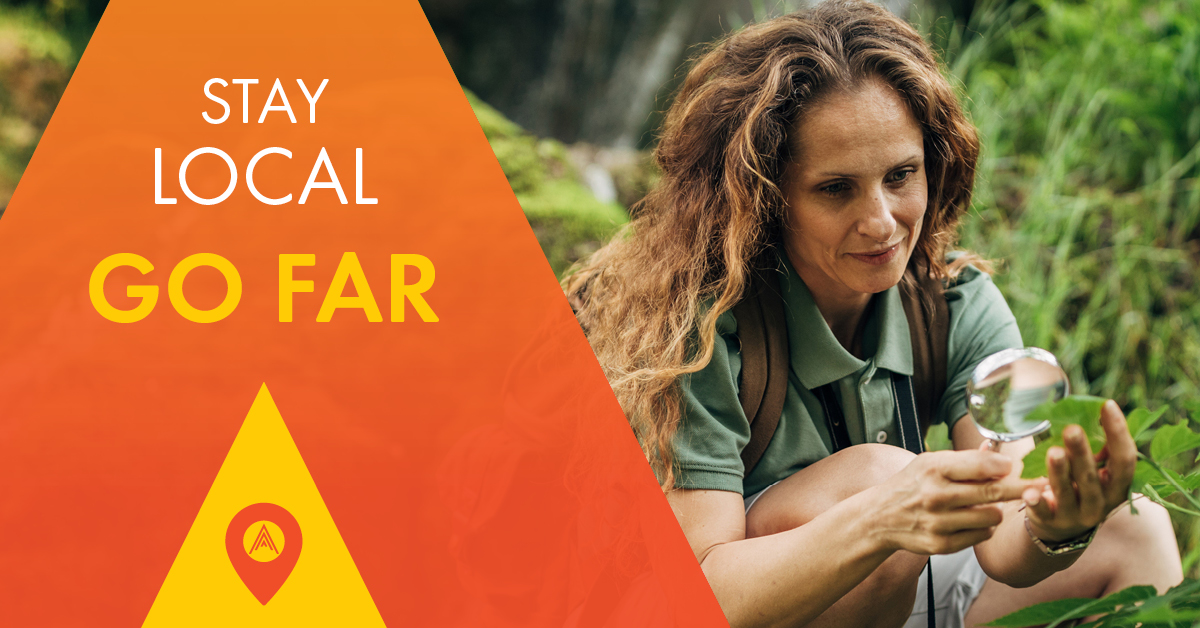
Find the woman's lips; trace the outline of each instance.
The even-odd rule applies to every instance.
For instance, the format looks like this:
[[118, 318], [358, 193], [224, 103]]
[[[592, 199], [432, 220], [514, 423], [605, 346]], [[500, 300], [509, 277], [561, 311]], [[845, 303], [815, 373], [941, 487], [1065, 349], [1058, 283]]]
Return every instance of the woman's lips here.
[[893, 260], [899, 252], [899, 242], [890, 248], [882, 252], [875, 254], [863, 254], [849, 253], [851, 257], [870, 265], [883, 265]]

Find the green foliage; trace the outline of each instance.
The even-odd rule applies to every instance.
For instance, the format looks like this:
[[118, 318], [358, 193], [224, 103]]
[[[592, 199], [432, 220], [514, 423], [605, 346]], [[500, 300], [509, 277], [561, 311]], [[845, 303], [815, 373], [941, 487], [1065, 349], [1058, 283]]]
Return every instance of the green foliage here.
[[24, 54], [33, 59], [46, 59], [65, 66], [73, 64], [76, 60], [69, 41], [59, 32], [44, 20], [38, 12], [29, 7], [16, 8], [0, 5], [0, 41], [15, 43], [24, 49]]
[[1050, 349], [1068, 366], [1074, 389], [1116, 399], [1123, 407], [1168, 404], [1177, 409], [1200, 396], [1200, 288], [1195, 282], [1200, 253], [1200, 10], [1185, 0], [1118, 0], [1090, 3], [1040, 1], [1031, 3], [984, 2], [977, 6], [967, 29], [931, 19], [929, 29], [964, 92], [983, 145], [973, 211], [963, 222], [962, 245], [1004, 264], [995, 281], [1008, 298], [1027, 344]]
[[1185, 422], [1178, 424], [1164, 426], [1158, 430], [1151, 443], [1151, 455], [1156, 461], [1163, 462], [1186, 451], [1195, 451], [1200, 445], [1200, 434], [1192, 432]]
[[579, 182], [564, 145], [554, 140], [533, 137], [469, 91], [464, 90], [482, 128], [555, 273], [560, 274], [572, 263], [596, 249], [629, 219], [621, 205], [601, 202]]
[[1058, 600], [1029, 607], [1005, 616], [985, 625], [1001, 627], [1021, 627], [1039, 625], [1056, 626], [1068, 621], [1102, 613], [1111, 613], [1154, 597], [1156, 593], [1155, 587], [1142, 585], [1131, 587], [1111, 594], [1101, 599], [1081, 598], [1070, 598]]
[[1163, 407], [1153, 412], [1150, 411], [1145, 408], [1139, 408], [1130, 413], [1127, 417], [1127, 425], [1131, 435], [1139, 445], [1149, 441], [1150, 435], [1143, 436], [1151, 426], [1157, 422], [1160, 417], [1164, 414], [1167, 408]]
[[1081, 628], [1173, 628], [1191, 625], [1200, 618], [1200, 581], [1186, 580], [1161, 596], [1156, 596], [1154, 588], [1149, 586], [1136, 586], [1113, 593], [1099, 600], [1073, 598], [1038, 604], [1005, 616], [985, 625], [989, 626], [1014, 628], [1043, 624], [1049, 628], [1060, 626], [1065, 622], [1094, 615], [1102, 615], [1098, 620], [1077, 625]]
[[1135, 476], [1133, 492], [1145, 493], [1151, 490], [1160, 497], [1165, 498], [1177, 491], [1177, 486], [1186, 491], [1190, 492], [1200, 489], [1200, 472], [1194, 472], [1187, 476], [1183, 476], [1172, 470], [1154, 466], [1146, 460], [1139, 460]]

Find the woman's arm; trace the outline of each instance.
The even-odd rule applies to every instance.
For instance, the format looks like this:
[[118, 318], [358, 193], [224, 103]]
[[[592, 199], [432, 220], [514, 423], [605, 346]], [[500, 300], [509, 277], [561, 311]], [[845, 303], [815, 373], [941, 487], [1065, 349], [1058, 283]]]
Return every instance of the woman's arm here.
[[888, 480], [839, 501], [799, 527], [747, 540], [742, 496], [726, 491], [675, 490], [667, 497], [731, 626], [802, 626], [818, 616], [862, 582], [899, 549], [920, 554], [949, 553], [975, 544], [989, 537], [1002, 516], [995, 502], [1014, 499], [1032, 485], [1009, 473], [1012, 464], [1006, 457], [990, 452], [938, 452], [919, 456]]
[[[1071, 566], [1081, 553], [1059, 556], [1047, 556], [1034, 545], [1025, 526], [1026, 515], [1030, 518], [1033, 533], [1046, 543], [1056, 543], [1080, 536], [1097, 525], [1114, 509], [1125, 501], [1136, 460], [1136, 447], [1128, 431], [1124, 417], [1114, 402], [1108, 401], [1100, 418], [1108, 440], [1105, 449], [1094, 457], [1080, 428], [1069, 428], [1065, 431], [1066, 449], [1055, 447], [1048, 451], [1049, 491], [1028, 491], [1021, 500], [1004, 504], [1004, 520], [992, 538], [976, 546], [976, 555], [985, 572], [994, 579], [1014, 587], [1032, 586], [1054, 573]], [[968, 415], [956, 423], [952, 437], [956, 449], [976, 449], [984, 440]], [[1015, 460], [1013, 474], [1020, 475], [1021, 458], [1034, 448], [1033, 438], [1004, 445], [1002, 452]], [[1098, 460], [1108, 460], [1106, 468], [1097, 470]]]
[[746, 540], [744, 508], [741, 495], [727, 491], [677, 490], [668, 494], [668, 499], [719, 603], [732, 627], [792, 625], [803, 625], [814, 619], [866, 578], [894, 552], [868, 528], [870, 506], [865, 492], [843, 501], [808, 524], [777, 534]]

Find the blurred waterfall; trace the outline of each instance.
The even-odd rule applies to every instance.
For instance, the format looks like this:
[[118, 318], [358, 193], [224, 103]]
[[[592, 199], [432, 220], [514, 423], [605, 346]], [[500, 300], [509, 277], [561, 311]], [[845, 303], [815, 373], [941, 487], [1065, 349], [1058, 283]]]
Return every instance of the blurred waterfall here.
[[[422, 5], [460, 82], [521, 126], [538, 136], [550, 136], [568, 143], [582, 142], [618, 149], [644, 148], [652, 143], [651, 135], [682, 76], [685, 61], [705, 44], [746, 23], [792, 11], [810, 4], [810, 0], [422, 0]], [[880, 0], [892, 12], [906, 16], [914, 0]]]

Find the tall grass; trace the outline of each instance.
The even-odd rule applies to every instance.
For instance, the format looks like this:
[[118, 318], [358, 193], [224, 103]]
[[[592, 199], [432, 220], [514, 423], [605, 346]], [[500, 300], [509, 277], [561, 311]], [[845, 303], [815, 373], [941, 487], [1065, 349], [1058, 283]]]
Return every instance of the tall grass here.
[[1200, 257], [1200, 36], [1200, 5], [1174, 0], [1143, 2], [1116, 0], [1100, 3], [995, 4], [978, 7], [968, 28], [947, 27], [945, 19], [926, 27], [943, 48], [950, 72], [960, 82], [984, 146], [973, 212], [961, 232], [963, 245], [1005, 264], [997, 281], [1008, 298], [1028, 344], [1046, 347], [1062, 357], [1077, 391], [1112, 397], [1127, 406], [1169, 404], [1181, 409], [1196, 401], [1200, 376], [1200, 296], [1195, 277]]

